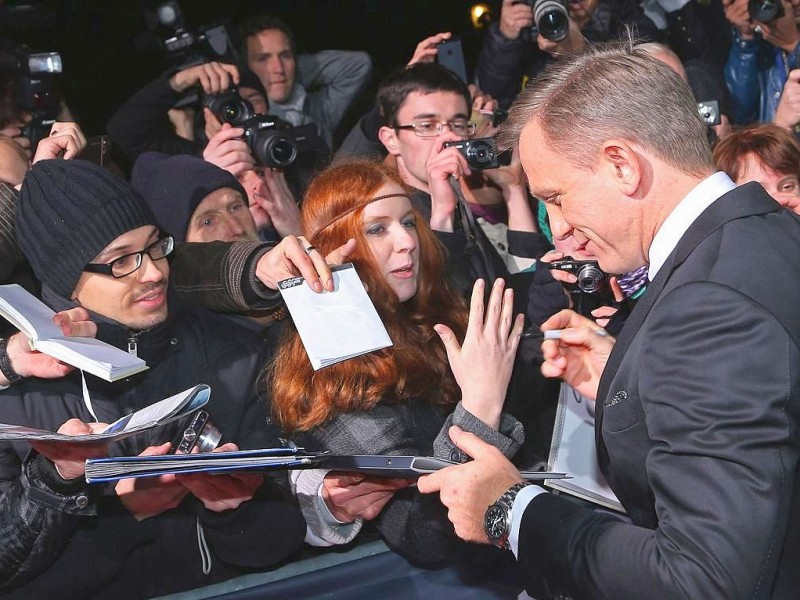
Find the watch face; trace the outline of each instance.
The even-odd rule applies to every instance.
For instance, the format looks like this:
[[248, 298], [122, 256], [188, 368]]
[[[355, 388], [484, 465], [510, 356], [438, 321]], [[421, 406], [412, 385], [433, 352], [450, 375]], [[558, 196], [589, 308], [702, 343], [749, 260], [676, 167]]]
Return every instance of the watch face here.
[[496, 504], [489, 507], [485, 515], [484, 525], [487, 536], [492, 540], [500, 540], [507, 532], [507, 517], [505, 509], [501, 506]]

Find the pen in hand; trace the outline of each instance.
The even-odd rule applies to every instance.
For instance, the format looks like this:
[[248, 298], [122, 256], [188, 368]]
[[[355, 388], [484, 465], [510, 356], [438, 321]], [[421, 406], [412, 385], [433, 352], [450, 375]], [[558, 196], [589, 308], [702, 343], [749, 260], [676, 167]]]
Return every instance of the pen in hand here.
[[[545, 332], [529, 329], [521, 334], [521, 339], [557, 340], [561, 339], [562, 333], [566, 330], [562, 329], [557, 329], [543, 331]], [[602, 337], [608, 337], [610, 334], [604, 329], [599, 328], [593, 329], [594, 333]]]

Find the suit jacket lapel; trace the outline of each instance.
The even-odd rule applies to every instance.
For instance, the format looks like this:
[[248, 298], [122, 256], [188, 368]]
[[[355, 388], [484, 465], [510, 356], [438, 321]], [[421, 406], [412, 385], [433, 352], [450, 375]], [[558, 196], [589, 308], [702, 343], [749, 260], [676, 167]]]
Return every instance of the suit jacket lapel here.
[[607, 452], [603, 444], [601, 435], [604, 404], [607, 401], [611, 383], [623, 359], [628, 348], [673, 272], [705, 238], [727, 222], [743, 217], [778, 211], [781, 207], [756, 183], [748, 183], [732, 190], [710, 205], [690, 226], [664, 264], [653, 281], [649, 283], [645, 292], [626, 321], [611, 353], [599, 383], [595, 411], [596, 424], [595, 429], [598, 461], [602, 471], [608, 462]]

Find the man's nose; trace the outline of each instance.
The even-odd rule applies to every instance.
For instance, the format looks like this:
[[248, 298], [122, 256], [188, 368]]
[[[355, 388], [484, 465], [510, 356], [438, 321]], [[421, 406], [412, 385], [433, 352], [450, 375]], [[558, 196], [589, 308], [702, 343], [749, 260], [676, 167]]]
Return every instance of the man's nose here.
[[546, 204], [546, 208], [548, 216], [550, 228], [554, 239], [562, 240], [572, 235], [573, 228], [564, 218], [560, 208], [551, 204]]
[[137, 272], [139, 282], [158, 282], [164, 279], [165, 276], [162, 263], [166, 264], [167, 260], [163, 259], [156, 261], [151, 258], [149, 254], [144, 253], [142, 257], [142, 263]]

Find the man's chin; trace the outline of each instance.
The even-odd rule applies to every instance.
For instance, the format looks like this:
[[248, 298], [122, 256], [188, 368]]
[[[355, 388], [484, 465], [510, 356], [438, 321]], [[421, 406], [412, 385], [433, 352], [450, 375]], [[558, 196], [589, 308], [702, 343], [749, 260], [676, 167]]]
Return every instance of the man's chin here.
[[127, 322], [122, 324], [133, 330], [145, 330], [156, 326], [164, 322], [167, 317], [167, 311], [165, 306], [164, 310], [147, 315], [141, 315], [133, 317]]

